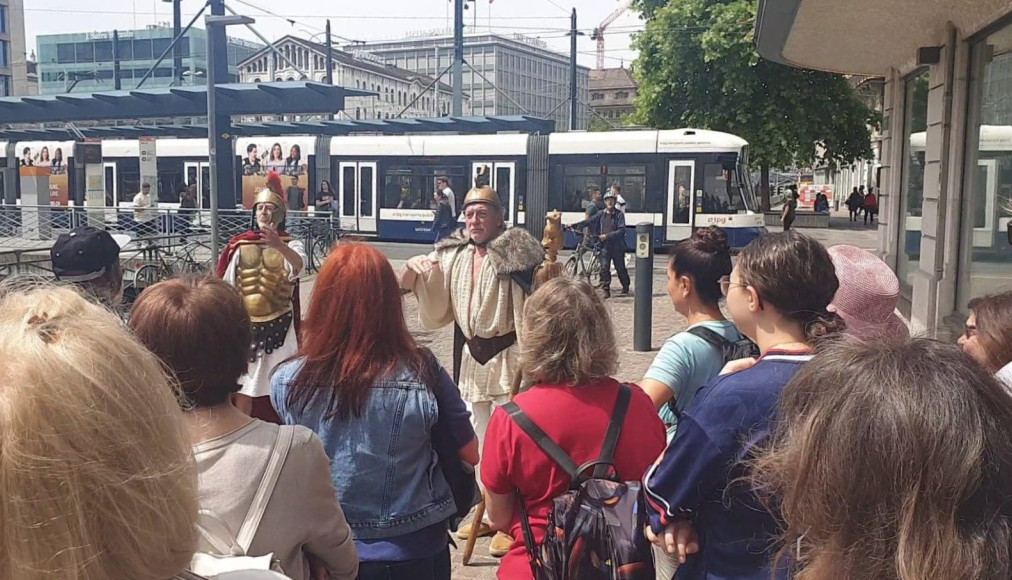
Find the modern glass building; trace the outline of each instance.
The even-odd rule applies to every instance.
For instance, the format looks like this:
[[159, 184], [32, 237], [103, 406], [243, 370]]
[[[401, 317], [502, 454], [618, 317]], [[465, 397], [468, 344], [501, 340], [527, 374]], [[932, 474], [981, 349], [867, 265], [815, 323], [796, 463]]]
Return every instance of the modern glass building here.
[[[763, 57], [789, 65], [882, 77], [884, 81], [881, 165], [871, 184], [880, 195], [879, 253], [896, 271], [902, 290], [901, 312], [910, 319], [915, 331], [960, 334], [971, 298], [1012, 289], [1012, 73], [1012, 0], [954, 0], [928, 5], [918, 0], [761, 0], [756, 29], [758, 50]], [[850, 17], [861, 14], [860, 23]]]
[[[38, 69], [40, 94], [113, 90], [113, 31], [98, 32], [52, 35], [39, 35], [38, 40]], [[173, 37], [173, 29], [165, 27], [150, 27], [146, 29], [119, 31], [120, 80], [123, 89], [134, 88], [170, 45]], [[203, 29], [192, 28], [181, 41], [182, 67], [179, 84], [204, 84], [207, 70], [206, 48], [206, 33]], [[229, 37], [228, 58], [231, 81], [238, 82], [238, 64], [262, 48], [260, 44]], [[171, 86], [173, 78], [173, 61], [171, 51], [144, 84], [145, 88]]]
[[[506, 36], [487, 33], [465, 35], [464, 58], [475, 70], [463, 67], [463, 92], [469, 96], [472, 115], [512, 115], [527, 114], [555, 119], [558, 131], [568, 129], [569, 62], [569, 56], [549, 50], [543, 41], [518, 35]], [[366, 51], [385, 60], [388, 64], [435, 78], [451, 65], [453, 53], [453, 39], [451, 35], [436, 34], [432, 36], [375, 42], [346, 47], [349, 52]], [[577, 67], [577, 94], [581, 104], [578, 108], [577, 129], [589, 129], [591, 113], [589, 107], [589, 68]], [[452, 77], [447, 73], [441, 80], [452, 85]], [[438, 97], [449, 101], [451, 95], [443, 94]]]

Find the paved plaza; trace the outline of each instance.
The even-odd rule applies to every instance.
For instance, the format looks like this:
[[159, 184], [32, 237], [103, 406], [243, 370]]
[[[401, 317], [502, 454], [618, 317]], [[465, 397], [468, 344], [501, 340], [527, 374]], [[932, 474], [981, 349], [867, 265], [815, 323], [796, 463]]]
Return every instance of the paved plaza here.
[[[614, 323], [620, 351], [620, 365], [616, 376], [619, 380], [637, 382], [642, 378], [664, 340], [685, 327], [685, 319], [674, 310], [666, 293], [666, 268], [667, 256], [660, 255], [654, 260], [653, 286], [651, 298], [653, 311], [652, 328], [652, 352], [637, 352], [633, 350], [633, 314], [634, 296], [619, 297], [616, 291], [606, 303]], [[874, 227], [851, 223], [845, 213], [834, 215], [830, 229], [798, 229], [829, 246], [848, 243], [872, 251], [876, 246], [876, 231]], [[413, 296], [407, 295], [404, 302], [409, 327], [420, 344], [432, 350], [447, 369], [452, 369], [452, 327], [434, 331], [422, 330], [418, 325], [417, 302]], [[497, 560], [488, 556], [489, 538], [482, 538], [477, 543], [470, 566], [462, 566], [460, 552], [464, 543], [458, 542], [460, 549], [452, 550], [453, 579], [493, 580], [497, 567]], [[412, 244], [375, 243], [387, 255], [395, 269], [400, 269], [408, 258], [427, 251], [427, 246]], [[303, 310], [307, 309], [312, 290], [312, 278], [302, 285]], [[633, 290], [635, 295], [635, 268], [629, 268], [634, 283]], [[618, 291], [618, 281], [613, 280], [613, 290]]]

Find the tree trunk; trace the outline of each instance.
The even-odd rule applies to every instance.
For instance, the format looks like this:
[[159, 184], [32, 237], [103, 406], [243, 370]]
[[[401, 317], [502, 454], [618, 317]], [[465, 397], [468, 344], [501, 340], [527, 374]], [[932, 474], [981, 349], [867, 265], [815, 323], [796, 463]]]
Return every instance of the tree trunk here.
[[769, 181], [770, 171], [769, 165], [764, 163], [760, 165], [760, 196], [761, 210], [764, 212], [770, 211], [771, 204], [770, 199], [771, 198]]

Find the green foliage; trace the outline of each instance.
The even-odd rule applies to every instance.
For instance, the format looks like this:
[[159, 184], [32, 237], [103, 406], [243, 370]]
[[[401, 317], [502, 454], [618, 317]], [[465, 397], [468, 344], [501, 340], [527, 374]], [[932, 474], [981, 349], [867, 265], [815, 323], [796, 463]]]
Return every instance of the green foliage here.
[[763, 60], [754, 49], [753, 30], [757, 7], [756, 0], [637, 0], [636, 5], [648, 22], [633, 43], [640, 53], [634, 69], [640, 86], [634, 122], [660, 128], [694, 127], [730, 132], [750, 141], [753, 163], [766, 169], [811, 165], [820, 162], [833, 166], [872, 156], [869, 127], [879, 123], [878, 115], [868, 107], [841, 75], [792, 68]]

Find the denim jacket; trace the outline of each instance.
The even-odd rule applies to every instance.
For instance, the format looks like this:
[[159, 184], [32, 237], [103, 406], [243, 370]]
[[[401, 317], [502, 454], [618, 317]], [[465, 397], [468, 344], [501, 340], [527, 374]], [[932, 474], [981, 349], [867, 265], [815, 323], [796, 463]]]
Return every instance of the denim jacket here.
[[307, 426], [319, 436], [331, 461], [331, 473], [343, 509], [354, 536], [358, 540], [385, 539], [411, 533], [444, 521], [456, 513], [451, 491], [437, 463], [437, 457], [431, 442], [431, 431], [438, 418], [438, 404], [434, 393], [411, 371], [405, 369], [377, 382], [373, 387], [361, 417], [343, 421], [337, 418], [324, 419], [330, 392], [322, 391], [313, 397], [305, 409], [290, 409], [286, 403], [290, 383], [302, 366], [302, 361], [296, 360], [279, 367], [272, 378], [271, 398], [274, 406], [285, 423]]

